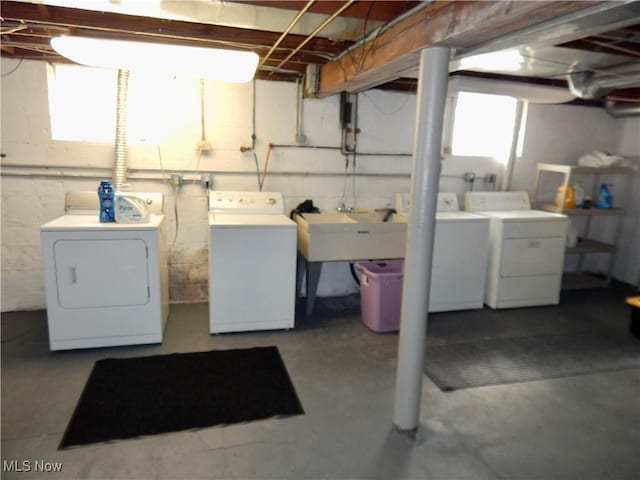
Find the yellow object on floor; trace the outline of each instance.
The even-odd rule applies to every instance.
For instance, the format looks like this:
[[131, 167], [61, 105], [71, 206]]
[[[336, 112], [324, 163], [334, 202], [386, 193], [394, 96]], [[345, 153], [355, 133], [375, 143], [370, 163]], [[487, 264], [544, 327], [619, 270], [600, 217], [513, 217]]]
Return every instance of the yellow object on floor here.
[[635, 296], [629, 297], [626, 298], [626, 303], [631, 306], [636, 308], [640, 309], [640, 294], [639, 296]]

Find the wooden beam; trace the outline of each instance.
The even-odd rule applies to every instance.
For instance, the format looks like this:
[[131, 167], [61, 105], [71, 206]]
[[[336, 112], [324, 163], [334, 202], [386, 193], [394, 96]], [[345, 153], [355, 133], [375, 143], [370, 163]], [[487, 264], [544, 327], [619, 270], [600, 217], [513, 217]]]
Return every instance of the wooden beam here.
[[419, 52], [430, 45], [444, 45], [456, 48], [467, 48], [535, 24], [578, 10], [591, 6], [594, 2], [575, 1], [549, 2], [506, 0], [502, 1], [437, 1], [392, 26], [377, 37], [355, 48], [349, 53], [334, 61], [326, 63], [320, 67], [319, 89], [314, 96], [322, 97], [345, 91], [353, 92], [366, 89], [398, 78], [417, 65]]

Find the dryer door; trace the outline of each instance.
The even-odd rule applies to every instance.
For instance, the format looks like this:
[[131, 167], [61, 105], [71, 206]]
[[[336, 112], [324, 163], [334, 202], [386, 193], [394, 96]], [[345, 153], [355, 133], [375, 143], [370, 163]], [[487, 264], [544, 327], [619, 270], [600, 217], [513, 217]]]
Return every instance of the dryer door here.
[[149, 300], [149, 290], [146, 243], [139, 239], [123, 239], [97, 240], [59, 240], [54, 245], [54, 252], [58, 299], [59, 305], [63, 308], [72, 309], [140, 305], [146, 304]]
[[546, 238], [513, 238], [505, 239], [503, 246], [502, 263], [500, 273], [503, 277], [511, 277], [541, 275], [552, 275], [562, 273], [564, 256], [565, 242], [564, 237], [550, 237]]

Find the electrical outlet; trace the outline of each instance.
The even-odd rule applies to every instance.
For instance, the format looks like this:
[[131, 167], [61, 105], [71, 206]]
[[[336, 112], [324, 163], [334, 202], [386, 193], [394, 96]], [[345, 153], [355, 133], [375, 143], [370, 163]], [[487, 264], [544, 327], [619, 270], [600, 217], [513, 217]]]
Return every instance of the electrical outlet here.
[[206, 189], [204, 190], [210, 190], [213, 186], [213, 174], [202, 174], [200, 178], [202, 186]]
[[490, 174], [485, 174], [484, 178], [484, 182], [486, 183], [495, 184], [497, 180], [497, 176], [496, 174], [488, 173]]
[[183, 181], [183, 178], [181, 174], [177, 173], [173, 173], [170, 177], [170, 182], [174, 187], [178, 187], [182, 185]]
[[203, 154], [207, 154], [211, 153], [212, 149], [212, 143], [206, 140], [202, 140], [197, 142], [196, 147], [197, 151]]

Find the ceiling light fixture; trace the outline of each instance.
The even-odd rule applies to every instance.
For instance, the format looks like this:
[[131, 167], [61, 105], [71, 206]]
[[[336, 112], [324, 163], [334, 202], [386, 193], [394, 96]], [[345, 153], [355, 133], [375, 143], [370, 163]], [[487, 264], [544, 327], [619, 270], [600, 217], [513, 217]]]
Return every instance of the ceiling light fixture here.
[[254, 76], [259, 59], [258, 55], [254, 52], [143, 42], [71, 36], [62, 36], [51, 39], [51, 46], [61, 55], [77, 63], [89, 66], [133, 70], [141, 70], [242, 83], [250, 81]]

